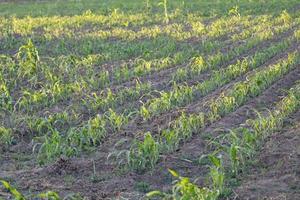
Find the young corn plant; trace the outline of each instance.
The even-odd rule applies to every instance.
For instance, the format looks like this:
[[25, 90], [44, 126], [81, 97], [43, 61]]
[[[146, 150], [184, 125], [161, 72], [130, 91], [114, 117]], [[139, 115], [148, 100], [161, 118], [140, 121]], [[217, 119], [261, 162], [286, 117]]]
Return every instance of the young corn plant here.
[[210, 161], [213, 164], [210, 167], [209, 177], [210, 177], [212, 184], [212, 190], [215, 192], [213, 193], [216, 200], [223, 192], [225, 188], [225, 176], [224, 169], [221, 158], [219, 158], [213, 154], [210, 154], [208, 157]]
[[247, 154], [246, 149], [244, 149], [244, 137], [241, 137], [234, 132], [235, 131], [229, 131], [231, 132], [227, 135], [226, 136], [228, 141], [226, 141], [226, 143], [224, 146], [224, 151], [226, 152], [230, 159], [231, 166], [230, 171], [233, 176], [237, 177], [239, 170], [243, 165], [244, 167], [244, 154]]
[[160, 152], [173, 152], [178, 148], [179, 144], [179, 143], [181, 139], [179, 135], [179, 131], [178, 131], [171, 129], [166, 129], [168, 130], [163, 130], [161, 134], [159, 146], [160, 146]]
[[115, 112], [111, 109], [110, 108], [106, 115], [107, 120], [110, 126], [114, 132], [120, 131], [122, 126], [125, 124], [127, 124], [129, 119], [130, 115], [126, 115], [126, 116], [122, 114], [120, 115]]
[[150, 0], [146, 0], [146, 9], [149, 10], [150, 8]]
[[8, 128], [6, 128], [2, 126], [0, 126], [0, 144], [3, 145], [10, 145], [12, 144], [14, 139], [12, 130]]
[[12, 196], [15, 200], [22, 200], [39, 199], [56, 200], [62, 200], [56, 192], [49, 191], [47, 192], [41, 193], [36, 195], [32, 195], [26, 196], [21, 193], [8, 182], [0, 179], [0, 182], [4, 187]]
[[172, 184], [172, 188], [171, 193], [167, 193], [159, 191], [152, 191], [146, 194], [147, 197], [151, 199], [152, 198], [157, 199], [158, 196], [162, 199], [167, 200], [173, 199], [171, 200], [216, 200], [218, 196], [218, 192], [213, 190], [206, 187], [200, 187], [194, 183], [190, 181], [190, 179], [189, 178], [180, 176], [178, 173], [173, 170], [169, 169], [169, 171], [176, 179]]
[[[44, 165], [45, 164], [53, 161], [63, 155], [69, 157], [76, 154], [76, 149], [68, 145], [64, 137], [56, 130], [53, 130], [49, 133], [51, 134], [50, 136], [46, 136], [44, 137], [44, 141], [40, 146], [37, 157], [38, 160], [40, 165]], [[33, 149], [33, 152], [34, 150], [38, 144], [37, 143]]]
[[31, 40], [29, 40], [27, 44], [20, 47], [18, 52], [17, 55], [17, 59], [19, 63], [21, 71], [19, 71], [19, 75], [20, 77], [24, 77], [30, 75], [32, 75], [37, 72], [38, 64], [39, 60], [40, 60], [38, 52]]
[[239, 17], [241, 16], [239, 11], [239, 7], [237, 6], [235, 6], [231, 8], [228, 13], [230, 16], [234, 16]]
[[196, 56], [198, 57], [193, 57], [192, 60], [191, 66], [190, 66], [192, 74], [194, 74], [198, 75], [202, 72], [206, 70], [208, 68], [208, 64], [207, 64], [202, 56]]
[[[102, 139], [106, 137], [107, 133], [107, 128], [106, 130], [107, 122], [107, 121], [105, 117], [100, 115], [97, 115], [97, 116], [89, 120], [86, 126], [82, 127], [78, 133], [77, 131], [78, 137], [73, 137], [75, 138], [73, 139], [78, 138], [77, 144], [79, 144], [80, 148], [83, 149], [86, 147], [99, 145], [102, 141]], [[72, 136], [74, 134], [69, 135], [70, 140], [72, 140]]]
[[4, 110], [11, 111], [13, 108], [13, 102], [12, 102], [13, 100], [10, 94], [10, 92], [7, 86], [4, 82], [5, 81], [1, 81], [1, 76], [0, 79], [0, 105], [1, 109], [6, 109]]
[[150, 132], [147, 132], [144, 137], [144, 141], [136, 141], [132, 146], [129, 153], [128, 158], [128, 162], [129, 168], [135, 170], [139, 172], [143, 172], [147, 169], [152, 169], [155, 165], [157, 162], [159, 158], [159, 144], [155, 141]]
[[157, 5], [162, 6], [163, 6], [164, 10], [164, 21], [167, 25], [169, 22], [168, 7], [168, 0], [163, 0]]
[[52, 131], [53, 129], [52, 125], [51, 124], [47, 118], [29, 118], [27, 121], [27, 125], [30, 131], [33, 135], [42, 135], [46, 133], [48, 133], [48, 131]]
[[180, 139], [185, 140], [191, 137], [193, 133], [197, 133], [200, 129], [204, 127], [205, 123], [205, 118], [204, 113], [194, 114], [192, 114], [188, 116], [184, 113], [182, 113], [180, 117], [173, 123], [172, 128], [177, 132]]
[[177, 69], [175, 73], [172, 77], [172, 81], [177, 82], [186, 80], [189, 76], [188, 72], [187, 70], [183, 68], [178, 68], [180, 69]]
[[283, 12], [282, 10], [282, 12], [278, 18], [278, 20], [283, 22], [284, 24], [288, 24], [287, 25], [292, 23], [293, 19], [290, 15], [285, 9]]

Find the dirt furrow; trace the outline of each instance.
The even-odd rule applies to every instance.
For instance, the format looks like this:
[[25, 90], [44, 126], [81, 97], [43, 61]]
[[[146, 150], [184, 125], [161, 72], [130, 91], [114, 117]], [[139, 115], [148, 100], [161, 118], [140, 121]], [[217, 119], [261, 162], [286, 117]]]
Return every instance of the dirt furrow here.
[[300, 111], [291, 116], [290, 120], [286, 121], [286, 127], [279, 131], [273, 134], [267, 138], [258, 154], [257, 158], [249, 168], [245, 175], [240, 178], [241, 183], [242, 184], [235, 189], [231, 198], [233, 200], [254, 200], [258, 199], [289, 200], [293, 200], [300, 199], [300, 150], [299, 146], [300, 142]]

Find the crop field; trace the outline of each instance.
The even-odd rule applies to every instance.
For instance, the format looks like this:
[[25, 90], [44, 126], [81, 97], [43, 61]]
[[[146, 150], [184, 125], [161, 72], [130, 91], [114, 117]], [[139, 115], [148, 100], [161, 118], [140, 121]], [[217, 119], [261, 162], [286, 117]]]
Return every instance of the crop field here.
[[131, 199], [202, 200], [236, 200], [257, 199], [296, 200], [300, 197], [300, 0], [295, 0], [77, 0], [18, 0], [12, 1], [0, 0], [0, 200], [12, 199], [21, 200], [40, 199], [63, 200]]

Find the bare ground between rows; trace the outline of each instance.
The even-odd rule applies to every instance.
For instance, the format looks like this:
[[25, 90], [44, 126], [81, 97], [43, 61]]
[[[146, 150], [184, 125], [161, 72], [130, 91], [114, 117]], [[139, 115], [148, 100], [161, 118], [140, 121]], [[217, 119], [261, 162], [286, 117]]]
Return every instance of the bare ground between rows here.
[[[164, 156], [163, 159], [154, 171], [141, 175], [134, 173], [119, 174], [114, 165], [112, 165], [106, 162], [107, 153], [99, 151], [91, 156], [84, 157], [76, 159], [60, 159], [54, 164], [50, 166], [42, 168], [37, 168], [21, 170], [10, 170], [0, 172], [0, 176], [8, 179], [16, 181], [16, 185], [22, 191], [31, 191], [35, 192], [47, 190], [53, 190], [58, 191], [63, 195], [73, 192], [78, 192], [85, 196], [87, 196], [91, 199], [97, 199], [97, 197], [105, 198], [121, 196], [131, 197], [129, 199], [139, 199], [143, 194], [136, 192], [135, 184], [139, 182], [148, 182], [154, 190], [158, 188], [167, 190], [171, 181], [171, 176], [167, 173], [167, 168], [172, 168], [177, 170], [183, 175], [195, 178], [205, 174], [207, 168], [197, 165], [191, 161], [190, 155], [194, 156], [204, 154], [206, 142], [200, 139], [196, 134], [193, 139], [183, 145], [178, 152]], [[242, 123], [243, 120], [237, 122], [235, 116], [242, 116], [245, 120], [245, 109], [249, 109], [254, 107], [269, 107], [273, 105], [274, 101], [278, 101], [285, 90], [292, 86], [299, 78], [300, 74], [298, 68], [291, 72], [268, 89], [260, 96], [249, 101], [245, 106], [240, 108], [234, 113], [231, 121], [227, 120], [226, 125], [228, 127], [237, 125], [237, 123]], [[92, 172], [95, 164], [96, 173]], [[207, 130], [212, 129], [209, 126]]]
[[234, 195], [232, 195], [231, 199], [236, 200], [254, 200], [258, 199], [269, 200], [293, 200], [300, 199], [300, 150], [299, 146], [300, 142], [300, 110], [294, 115], [292, 116], [290, 120], [286, 122], [289, 126], [280, 131], [269, 136], [259, 152], [257, 161], [250, 167], [249, 171], [245, 176], [241, 177], [241, 185], [234, 190]]

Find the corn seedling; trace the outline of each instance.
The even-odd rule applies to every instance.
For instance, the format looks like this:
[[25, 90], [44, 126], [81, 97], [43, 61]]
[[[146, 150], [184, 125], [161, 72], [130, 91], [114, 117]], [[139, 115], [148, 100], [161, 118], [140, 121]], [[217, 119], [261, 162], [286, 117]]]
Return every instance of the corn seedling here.
[[168, 0], [163, 0], [157, 5], [159, 5], [163, 6], [164, 10], [164, 21], [167, 25], [169, 22], [168, 7]]
[[136, 141], [131, 148], [129, 155], [128, 161], [130, 169], [136, 170], [140, 172], [145, 170], [148, 169], [152, 169], [155, 165], [157, 162], [159, 158], [159, 146], [157, 142], [156, 143], [152, 136], [149, 132], [145, 134], [144, 139], [143, 141]]
[[33, 44], [31, 40], [29, 40], [27, 44], [22, 46], [19, 50], [17, 54], [17, 58], [19, 62], [20, 68], [21, 66], [22, 71], [19, 72], [20, 76], [22, 75], [23, 77], [29, 75], [31, 75], [37, 72], [37, 70], [39, 59], [39, 55], [37, 50]]
[[6, 188], [15, 200], [26, 200], [39, 198], [38, 199], [56, 200], [62, 200], [56, 192], [49, 191], [44, 193], [42, 193], [35, 195], [25, 196], [22, 194], [8, 182], [0, 179], [0, 184], [1, 182], [5, 189]]
[[173, 184], [171, 193], [166, 193], [159, 191], [154, 191], [150, 192], [146, 195], [148, 198], [159, 197], [166, 200], [170, 199], [177, 200], [181, 199], [202, 200], [216, 200], [218, 196], [216, 192], [205, 187], [200, 187], [194, 183], [191, 182], [189, 178], [185, 177], [181, 177], [178, 173], [173, 170], [169, 169], [169, 171], [176, 180], [171, 184]]
[[12, 132], [12, 130], [11, 129], [0, 126], [0, 144], [8, 145], [12, 144], [14, 138]]

